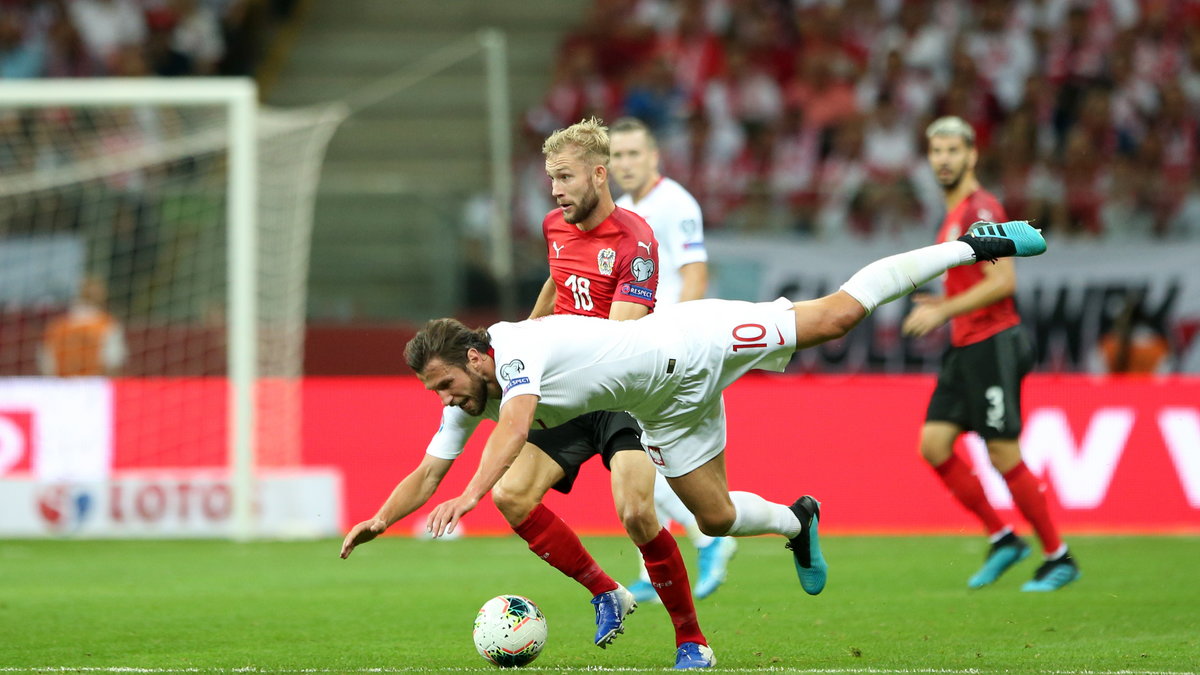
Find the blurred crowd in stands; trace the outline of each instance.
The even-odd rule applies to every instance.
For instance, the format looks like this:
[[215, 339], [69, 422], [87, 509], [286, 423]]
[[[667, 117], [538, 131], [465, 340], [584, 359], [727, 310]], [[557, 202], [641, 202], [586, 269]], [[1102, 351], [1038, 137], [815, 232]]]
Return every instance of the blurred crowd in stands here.
[[0, 78], [220, 75], [243, 75], [252, 73], [261, 52], [263, 33], [273, 21], [289, 13], [293, 0], [0, 0]]
[[[563, 41], [545, 100], [524, 114], [528, 172], [520, 196], [532, 203], [541, 186], [539, 142], [549, 132], [594, 114], [608, 121], [626, 113], [645, 119], [659, 136], [665, 174], [679, 180], [703, 203], [707, 229], [820, 237], [928, 235], [944, 207], [924, 157], [924, 128], [935, 116], [957, 114], [976, 126], [980, 152], [979, 177], [1001, 199], [1011, 218], [1036, 219], [1052, 236], [1114, 240], [1200, 237], [1200, 173], [1196, 168], [1200, 98], [1200, 1], [1184, 0], [595, 0], [586, 16]], [[544, 197], [517, 218], [525, 222], [544, 205]]]

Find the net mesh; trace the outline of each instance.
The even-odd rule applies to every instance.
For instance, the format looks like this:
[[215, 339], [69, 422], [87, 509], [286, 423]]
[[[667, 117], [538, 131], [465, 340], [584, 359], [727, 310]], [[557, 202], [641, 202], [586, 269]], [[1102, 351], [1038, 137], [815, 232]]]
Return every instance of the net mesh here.
[[[229, 285], [227, 201], [229, 117], [224, 106], [173, 106], [169, 105], [6, 107], [0, 99], [0, 377], [116, 375], [127, 378], [117, 389], [114, 467], [221, 466], [227, 463], [228, 334], [226, 320]], [[324, 150], [344, 113], [332, 106], [292, 111], [261, 109], [258, 114], [256, 371], [257, 465], [288, 466], [299, 462], [299, 377], [302, 373], [306, 283], [314, 197]]]

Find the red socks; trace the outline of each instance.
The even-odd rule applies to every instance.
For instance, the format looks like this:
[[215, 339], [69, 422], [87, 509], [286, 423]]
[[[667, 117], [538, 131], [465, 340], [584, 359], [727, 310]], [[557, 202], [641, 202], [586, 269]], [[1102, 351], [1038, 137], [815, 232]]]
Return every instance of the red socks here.
[[1015, 504], [1024, 517], [1031, 525], [1042, 543], [1043, 550], [1048, 556], [1061, 548], [1062, 542], [1056, 527], [1051, 519], [1044, 491], [1044, 486], [1028, 469], [1024, 463], [1020, 462], [1012, 469], [1003, 475]]
[[962, 505], [978, 517], [985, 527], [989, 535], [999, 532], [1006, 526], [988, 501], [981, 483], [969, 465], [954, 452], [946, 461], [933, 468], [952, 494]]
[[707, 645], [698, 623], [686, 568], [675, 538], [664, 527], [656, 537], [646, 544], [639, 546], [651, 581], [670, 616], [675, 629], [677, 646], [689, 641]]
[[576, 534], [564, 521], [540, 503], [514, 531], [528, 543], [529, 549], [546, 562], [567, 576], [573, 578], [586, 588], [593, 596], [616, 589], [618, 584], [604, 572], [584, 547]]

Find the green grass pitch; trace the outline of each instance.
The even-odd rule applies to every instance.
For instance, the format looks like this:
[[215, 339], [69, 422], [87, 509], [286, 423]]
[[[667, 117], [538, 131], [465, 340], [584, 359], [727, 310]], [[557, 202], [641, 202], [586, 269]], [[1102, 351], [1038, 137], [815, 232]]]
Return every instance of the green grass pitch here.
[[[525, 670], [544, 672], [659, 672], [672, 666], [674, 645], [668, 617], [660, 605], [646, 604], [627, 620], [627, 632], [605, 651], [592, 646], [593, 614], [586, 591], [536, 559], [515, 536], [439, 542], [390, 537], [362, 546], [347, 560], [339, 560], [337, 541], [244, 544], [204, 541], [0, 541], [0, 672], [297, 672], [496, 671], [475, 653], [469, 633], [476, 609], [491, 596], [510, 592], [534, 598], [549, 619], [549, 641], [541, 657]], [[993, 587], [969, 592], [964, 582], [983, 557], [984, 541], [974, 537], [826, 537], [822, 540], [830, 566], [829, 586], [821, 596], [808, 597], [799, 587], [781, 537], [742, 539], [725, 587], [697, 605], [701, 622], [718, 656], [717, 672], [902, 673], [1186, 673], [1200, 670], [1200, 537], [1069, 537], [1084, 578], [1062, 591], [1043, 595], [1018, 592], [1037, 564], [1032, 555]], [[585, 542], [608, 571], [623, 583], [635, 575], [636, 556], [627, 539], [586, 537]], [[691, 570], [695, 551], [681, 538]]]

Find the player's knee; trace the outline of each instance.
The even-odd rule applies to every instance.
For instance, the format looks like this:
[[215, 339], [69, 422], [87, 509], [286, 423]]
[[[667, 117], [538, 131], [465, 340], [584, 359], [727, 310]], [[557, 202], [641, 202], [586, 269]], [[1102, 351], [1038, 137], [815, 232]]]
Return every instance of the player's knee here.
[[947, 447], [944, 443], [939, 442], [932, 439], [922, 438], [919, 447], [920, 454], [924, 460], [932, 466], [936, 467], [940, 465], [948, 459], [952, 451], [952, 446]]
[[652, 500], [636, 500], [619, 505], [618, 510], [618, 515], [626, 531], [634, 541], [648, 541], [654, 537], [661, 528], [654, 505]]
[[510, 489], [502, 484], [497, 484], [491, 491], [492, 501], [511, 527], [515, 528], [523, 522], [537, 505], [537, 501], [524, 493]]
[[701, 514], [696, 514], [697, 525], [702, 533], [709, 536], [724, 536], [732, 529], [736, 516], [736, 512], [732, 509], [726, 510], [712, 511]]

